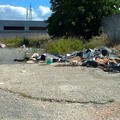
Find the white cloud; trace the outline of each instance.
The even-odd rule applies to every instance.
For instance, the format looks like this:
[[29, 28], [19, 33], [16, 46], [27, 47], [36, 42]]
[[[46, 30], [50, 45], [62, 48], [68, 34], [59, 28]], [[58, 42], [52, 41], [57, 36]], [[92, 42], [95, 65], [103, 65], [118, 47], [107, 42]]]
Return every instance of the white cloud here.
[[22, 7], [18, 7], [7, 5], [0, 5], [0, 19], [10, 19], [8, 20], [15, 19], [25, 19], [26, 9]]
[[47, 15], [45, 14], [50, 14], [51, 13], [50, 8], [49, 8], [45, 6], [39, 6], [39, 11], [40, 11], [42, 16]]
[[[3, 20], [26, 20], [26, 12], [27, 12], [26, 8], [22, 7], [7, 5], [0, 5], [0, 19]], [[35, 20], [44, 20], [48, 18], [51, 14], [51, 12], [49, 8], [45, 6], [38, 6], [40, 7], [36, 10], [32, 9], [32, 19]]]
[[49, 7], [43, 6], [39, 6], [39, 7], [36, 11], [38, 18], [41, 18], [45, 20], [50, 16], [52, 12], [51, 11]]

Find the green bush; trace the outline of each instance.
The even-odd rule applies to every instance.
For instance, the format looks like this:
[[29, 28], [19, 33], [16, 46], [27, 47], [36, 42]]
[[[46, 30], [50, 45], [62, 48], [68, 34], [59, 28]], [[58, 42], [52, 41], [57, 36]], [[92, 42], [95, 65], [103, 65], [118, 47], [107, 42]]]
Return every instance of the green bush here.
[[61, 54], [71, 53], [71, 52], [80, 50], [84, 48], [84, 44], [83, 44], [82, 40], [75, 38], [70, 38], [66, 39], [60, 38], [62, 39], [58, 39], [53, 41], [49, 43], [47, 49], [46, 48], [47, 52], [54, 54], [58, 53]]

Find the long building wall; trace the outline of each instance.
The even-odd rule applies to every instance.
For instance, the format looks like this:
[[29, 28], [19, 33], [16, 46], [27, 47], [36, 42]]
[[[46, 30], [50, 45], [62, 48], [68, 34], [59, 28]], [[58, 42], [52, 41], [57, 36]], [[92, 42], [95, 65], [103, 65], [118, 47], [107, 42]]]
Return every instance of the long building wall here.
[[22, 21], [8, 20], [0, 20], [0, 33], [4, 33], [17, 32], [21, 32], [19, 33], [24, 32], [44, 32], [42, 31], [47, 32], [46, 26], [47, 24], [43, 21]]

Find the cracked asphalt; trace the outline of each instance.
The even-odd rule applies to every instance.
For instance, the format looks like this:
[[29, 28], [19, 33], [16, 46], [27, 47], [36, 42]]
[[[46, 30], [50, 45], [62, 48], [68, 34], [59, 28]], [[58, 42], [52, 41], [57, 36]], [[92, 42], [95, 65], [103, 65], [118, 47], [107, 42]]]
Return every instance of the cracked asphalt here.
[[108, 73], [103, 71], [98, 68], [88, 68], [79, 66], [77, 67], [56, 67], [53, 65], [29, 64], [1, 64], [0, 67], [0, 120], [120, 120], [120, 73]]

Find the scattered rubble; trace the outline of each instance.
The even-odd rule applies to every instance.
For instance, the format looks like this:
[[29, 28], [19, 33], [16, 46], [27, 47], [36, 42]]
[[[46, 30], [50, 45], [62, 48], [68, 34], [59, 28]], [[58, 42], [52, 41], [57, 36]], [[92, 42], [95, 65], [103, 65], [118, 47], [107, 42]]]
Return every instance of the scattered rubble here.
[[0, 44], [0, 48], [6, 48], [6, 45], [1, 43]]
[[[76, 51], [71, 54], [67, 54], [63, 56], [58, 54], [54, 55], [53, 55], [46, 53], [43, 54], [35, 53], [30, 57], [28, 58], [30, 59], [23, 59], [27, 61], [27, 63], [39, 63], [52, 64], [56, 62], [58, 63], [57, 66], [83, 66], [96, 68], [98, 67], [104, 70], [104, 71], [111, 72], [118, 72], [116, 73], [120, 72], [120, 51], [114, 50], [116, 49], [111, 49], [104, 46], [103, 46], [98, 49], [84, 49], [80, 51]], [[15, 60], [18, 61], [24, 61], [22, 60]]]

